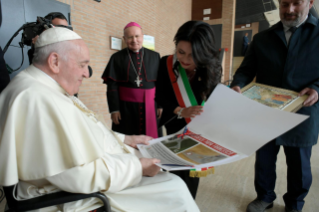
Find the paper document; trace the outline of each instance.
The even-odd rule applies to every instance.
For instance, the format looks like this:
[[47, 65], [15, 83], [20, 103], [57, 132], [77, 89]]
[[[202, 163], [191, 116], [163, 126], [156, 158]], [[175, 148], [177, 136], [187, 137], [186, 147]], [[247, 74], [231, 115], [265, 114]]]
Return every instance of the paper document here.
[[177, 170], [198, 168], [216, 166], [236, 161], [249, 156], [265, 144], [296, 126], [308, 118], [308, 116], [286, 112], [271, 108], [254, 101], [240, 94], [221, 84], [219, 84], [206, 102], [201, 115], [194, 117], [187, 127], [188, 131], [184, 136], [179, 135], [183, 132], [152, 140], [149, 145], [137, 145], [143, 156], [149, 158], [157, 158], [161, 160], [159, 166], [168, 170]]

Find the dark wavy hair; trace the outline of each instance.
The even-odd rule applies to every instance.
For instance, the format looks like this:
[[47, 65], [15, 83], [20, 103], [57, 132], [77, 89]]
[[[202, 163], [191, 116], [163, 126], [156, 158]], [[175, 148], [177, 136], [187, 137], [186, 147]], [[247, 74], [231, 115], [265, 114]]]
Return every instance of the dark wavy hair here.
[[[178, 30], [174, 38], [175, 46], [181, 41], [187, 41], [191, 43], [192, 49], [192, 55], [194, 62], [196, 66], [196, 70], [195, 79], [201, 78], [201, 80], [196, 86], [196, 90], [198, 89], [202, 98], [202, 99], [206, 100], [209, 96], [213, 90], [221, 80], [222, 73], [222, 69], [221, 64], [219, 60], [219, 52], [215, 46], [215, 42], [214, 33], [212, 27], [208, 24], [204, 22], [200, 21], [188, 21], [181, 26]], [[174, 71], [176, 76], [178, 77], [178, 73], [177, 69], [179, 62], [174, 63]]]

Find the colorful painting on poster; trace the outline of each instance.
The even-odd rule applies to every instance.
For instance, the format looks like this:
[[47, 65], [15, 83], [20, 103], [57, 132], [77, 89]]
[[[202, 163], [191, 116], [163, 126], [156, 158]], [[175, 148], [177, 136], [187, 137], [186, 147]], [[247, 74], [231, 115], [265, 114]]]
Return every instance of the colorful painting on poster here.
[[282, 110], [283, 109], [288, 105], [298, 98], [298, 96], [296, 93], [295, 95], [284, 91], [269, 87], [265, 87], [257, 85], [255, 85], [243, 92], [243, 95], [258, 102], [268, 106]]

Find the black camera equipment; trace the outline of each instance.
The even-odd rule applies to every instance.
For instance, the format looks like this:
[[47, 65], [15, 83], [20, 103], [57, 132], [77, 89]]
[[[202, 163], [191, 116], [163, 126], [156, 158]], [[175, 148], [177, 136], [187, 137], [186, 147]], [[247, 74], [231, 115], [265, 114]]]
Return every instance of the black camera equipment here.
[[[48, 19], [41, 17], [38, 16], [36, 22], [27, 23], [21, 26], [14, 34], [3, 49], [3, 54], [5, 54], [13, 39], [18, 35], [21, 30], [23, 30], [22, 36], [21, 38], [21, 42], [19, 42], [19, 46], [21, 47], [22, 53], [22, 60], [21, 64], [18, 68], [14, 70], [10, 70], [11, 73], [20, 69], [23, 64], [24, 60], [24, 58], [23, 49], [25, 45], [30, 46], [32, 45], [32, 39], [38, 35], [39, 35], [46, 29], [48, 29], [54, 27], [51, 22], [53, 18]], [[58, 25], [58, 26], [55, 27], [63, 27], [73, 30], [71, 26]]]

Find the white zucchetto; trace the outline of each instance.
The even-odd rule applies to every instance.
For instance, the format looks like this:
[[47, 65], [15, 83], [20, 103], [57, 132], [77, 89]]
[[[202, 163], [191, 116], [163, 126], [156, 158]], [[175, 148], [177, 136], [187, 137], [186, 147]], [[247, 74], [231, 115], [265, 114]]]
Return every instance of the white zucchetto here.
[[66, 28], [60, 27], [53, 27], [55, 28], [50, 28], [41, 33], [35, 44], [35, 48], [37, 48], [52, 44], [64, 41], [75, 40], [82, 39], [78, 34], [73, 31]]

